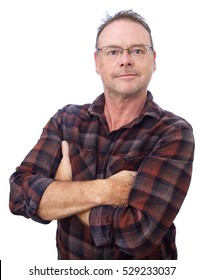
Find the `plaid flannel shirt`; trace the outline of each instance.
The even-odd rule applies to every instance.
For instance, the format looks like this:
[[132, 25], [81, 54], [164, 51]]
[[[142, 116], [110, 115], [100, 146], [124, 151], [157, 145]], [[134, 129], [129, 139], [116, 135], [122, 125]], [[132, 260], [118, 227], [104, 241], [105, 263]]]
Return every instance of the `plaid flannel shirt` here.
[[52, 117], [44, 128], [41, 136], [37, 144], [29, 153], [21, 164], [11, 176], [10, 181], [10, 209], [15, 214], [24, 216], [45, 224], [49, 222], [37, 217], [38, 206], [43, 193], [50, 183], [54, 181], [55, 174], [61, 159], [61, 140], [67, 140], [70, 146], [70, 154], [73, 172], [73, 181], [80, 181], [107, 178], [122, 170], [134, 170], [138, 172], [132, 189], [130, 193], [128, 205], [115, 207], [110, 205], [99, 206], [91, 209], [90, 216], [90, 227], [85, 226], [75, 215], [57, 221], [57, 238], [58, 259], [173, 259], [177, 259], [177, 251], [175, 241], [176, 230], [173, 222], [182, 204], [187, 193], [191, 178], [194, 149], [194, 140], [192, 128], [185, 120], [171, 113], [160, 108], [153, 100], [152, 96], [149, 91], [146, 103], [139, 117], [128, 124], [115, 131], [109, 132], [104, 113], [104, 107], [105, 99], [103, 93], [92, 104], [78, 105], [68, 105], [61, 109]]

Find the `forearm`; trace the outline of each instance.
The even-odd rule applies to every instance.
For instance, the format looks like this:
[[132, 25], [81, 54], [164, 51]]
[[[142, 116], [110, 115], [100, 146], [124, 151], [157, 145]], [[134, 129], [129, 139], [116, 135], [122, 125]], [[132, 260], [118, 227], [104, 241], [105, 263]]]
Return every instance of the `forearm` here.
[[100, 179], [88, 181], [55, 181], [48, 186], [43, 195], [39, 205], [38, 212], [38, 216], [42, 219], [47, 220], [51, 220], [60, 219], [83, 212], [97, 206], [106, 205], [125, 205], [128, 199], [129, 193], [132, 187], [136, 173], [132, 171], [122, 171], [109, 178], [105, 179]]
[[93, 207], [97, 206], [102, 205], [108, 202], [108, 193], [109, 189], [106, 180], [95, 180], [91, 181], [76, 182], [68, 181], [55, 181], [48, 186], [43, 195], [39, 205], [38, 212], [39, 217], [45, 220], [56, 220], [64, 218], [87, 210]]

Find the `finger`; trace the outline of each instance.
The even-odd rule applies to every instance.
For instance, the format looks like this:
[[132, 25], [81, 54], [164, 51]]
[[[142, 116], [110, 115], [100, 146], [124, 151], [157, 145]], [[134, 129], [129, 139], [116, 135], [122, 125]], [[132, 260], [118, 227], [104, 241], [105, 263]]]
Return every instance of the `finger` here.
[[69, 146], [68, 142], [64, 140], [61, 145], [62, 147], [62, 152], [63, 160], [62, 158], [63, 164], [63, 168], [65, 168], [67, 172], [68, 175], [70, 175], [68, 176], [72, 178], [72, 170], [70, 158], [69, 153]]
[[56, 180], [65, 181], [71, 181], [72, 179], [72, 169], [69, 154], [69, 146], [67, 142], [66, 141], [62, 141], [61, 145], [62, 153], [62, 158], [57, 170], [55, 177]]
[[63, 157], [67, 157], [68, 154], [69, 156], [69, 147], [68, 142], [64, 140], [65, 141], [62, 141], [61, 145], [62, 151], [62, 155]]
[[69, 146], [67, 141], [62, 141], [61, 147], [62, 149], [62, 153], [63, 161], [65, 161], [65, 163], [69, 164], [67, 165], [71, 164], [70, 161], [69, 150]]

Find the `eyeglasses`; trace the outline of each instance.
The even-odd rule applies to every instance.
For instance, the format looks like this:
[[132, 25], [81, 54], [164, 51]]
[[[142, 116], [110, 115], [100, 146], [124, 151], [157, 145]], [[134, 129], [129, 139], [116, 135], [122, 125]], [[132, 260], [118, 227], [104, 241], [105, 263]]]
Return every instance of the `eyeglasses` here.
[[137, 45], [133, 46], [128, 49], [122, 49], [124, 48], [112, 46], [107, 46], [100, 48], [97, 49], [97, 52], [101, 51], [101, 53], [105, 56], [110, 59], [114, 59], [120, 57], [123, 53], [124, 50], [127, 50], [131, 57], [136, 58], [141, 58], [145, 56], [149, 53], [150, 50], [153, 50], [153, 48], [152, 46], [144, 45]]

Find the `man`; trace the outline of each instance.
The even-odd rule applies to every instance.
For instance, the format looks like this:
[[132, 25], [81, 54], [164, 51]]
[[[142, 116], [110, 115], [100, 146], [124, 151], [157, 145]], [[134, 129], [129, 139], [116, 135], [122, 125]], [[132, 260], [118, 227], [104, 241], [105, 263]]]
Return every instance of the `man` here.
[[153, 100], [152, 94], [148, 90], [149, 82], [156, 68], [156, 58], [150, 28], [142, 17], [130, 10], [118, 12], [114, 17], [108, 16], [105, 22], [99, 27], [96, 43], [95, 59], [96, 71], [101, 77], [103, 83], [104, 91], [92, 104], [86, 104], [82, 106], [72, 105], [66, 106], [55, 114], [46, 125], [38, 142], [11, 177], [10, 208], [12, 212], [45, 224], [53, 220], [58, 220], [57, 239], [58, 259], [177, 259], [177, 253], [175, 239], [176, 230], [173, 222], [182, 204], [187, 193], [191, 178], [194, 149], [194, 140], [191, 126], [183, 119], [171, 113], [160, 108]]

